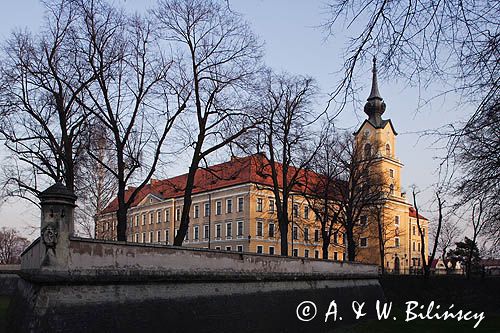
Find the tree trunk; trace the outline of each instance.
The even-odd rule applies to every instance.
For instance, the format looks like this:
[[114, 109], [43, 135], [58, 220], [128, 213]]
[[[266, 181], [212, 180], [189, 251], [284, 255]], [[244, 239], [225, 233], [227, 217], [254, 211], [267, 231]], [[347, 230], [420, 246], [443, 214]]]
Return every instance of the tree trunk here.
[[[282, 221], [280, 224], [280, 237], [281, 251], [281, 255], [284, 256], [288, 256], [288, 241], [287, 237], [288, 233], [288, 222], [286, 218], [286, 221]], [[293, 238], [293, 231], [292, 233], [292, 240]], [[293, 255], [293, 254], [294, 253], [290, 254]]]
[[[189, 170], [183, 197], [184, 198], [181, 219], [181, 221], [178, 232], [174, 239], [174, 246], [181, 246], [184, 240], [189, 227], [190, 217], [190, 213], [192, 201], [192, 194], [194, 186], [194, 181], [198, 166], [197, 160], [193, 158], [193, 161]], [[212, 214], [211, 207], [210, 203], [210, 210], [209, 214]]]
[[352, 223], [347, 223], [346, 233], [347, 239], [347, 249], [348, 261], [355, 261], [356, 253], [355, 255], [356, 249], [356, 245], [354, 241], [354, 236], [352, 228]]

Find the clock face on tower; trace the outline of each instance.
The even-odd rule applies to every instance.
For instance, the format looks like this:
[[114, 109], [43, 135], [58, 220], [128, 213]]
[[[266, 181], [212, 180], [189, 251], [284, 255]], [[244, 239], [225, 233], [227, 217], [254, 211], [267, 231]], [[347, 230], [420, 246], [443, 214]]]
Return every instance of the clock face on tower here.
[[366, 129], [363, 133], [364, 138], [368, 138], [370, 134], [370, 130]]

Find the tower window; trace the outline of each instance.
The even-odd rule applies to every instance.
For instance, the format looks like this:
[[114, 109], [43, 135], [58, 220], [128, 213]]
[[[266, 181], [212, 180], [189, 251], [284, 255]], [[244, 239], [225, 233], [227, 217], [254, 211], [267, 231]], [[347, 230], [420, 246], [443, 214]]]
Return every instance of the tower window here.
[[393, 195], [394, 195], [394, 184], [390, 184], [389, 191], [390, 189], [390, 194]]
[[366, 145], [365, 143], [364, 150], [364, 154], [365, 158], [367, 158], [371, 157], [371, 144], [367, 143]]
[[388, 156], [391, 156], [391, 149], [389, 144], [386, 144], [385, 148], [386, 152], [387, 157]]

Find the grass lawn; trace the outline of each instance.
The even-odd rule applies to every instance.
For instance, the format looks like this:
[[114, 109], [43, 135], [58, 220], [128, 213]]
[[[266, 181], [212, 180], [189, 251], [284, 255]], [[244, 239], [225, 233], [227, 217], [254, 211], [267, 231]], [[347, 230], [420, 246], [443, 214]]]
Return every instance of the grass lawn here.
[[4, 296], [0, 296], [0, 332], [4, 332], [5, 331], [7, 312], [8, 307], [10, 303], [10, 297]]

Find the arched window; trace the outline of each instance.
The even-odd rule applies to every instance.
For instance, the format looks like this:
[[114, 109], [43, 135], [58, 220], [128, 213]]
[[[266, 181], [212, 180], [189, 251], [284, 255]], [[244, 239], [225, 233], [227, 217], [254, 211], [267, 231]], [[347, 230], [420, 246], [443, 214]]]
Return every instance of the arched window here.
[[371, 155], [371, 144], [367, 143], [366, 145], [365, 143], [364, 150], [364, 154], [365, 158], [369, 158]]
[[390, 190], [390, 194], [393, 195], [394, 193], [394, 184], [390, 184], [390, 188], [389, 186]]
[[391, 149], [389, 144], [387, 143], [385, 148], [386, 152], [387, 157], [388, 156], [391, 156]]

